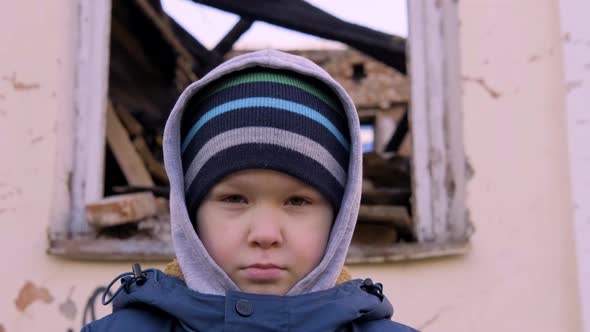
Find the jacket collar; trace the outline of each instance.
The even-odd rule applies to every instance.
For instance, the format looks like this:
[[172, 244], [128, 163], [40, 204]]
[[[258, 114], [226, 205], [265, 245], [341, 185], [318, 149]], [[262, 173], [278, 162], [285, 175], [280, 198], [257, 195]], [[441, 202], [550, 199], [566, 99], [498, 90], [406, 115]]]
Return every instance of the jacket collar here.
[[118, 292], [113, 302], [113, 308], [115, 312], [128, 308], [130, 309], [150, 307], [166, 314], [188, 330], [252, 330], [262, 330], [325, 331], [334, 330], [348, 323], [378, 320], [391, 318], [394, 309], [384, 296], [377, 296], [364, 287], [366, 280], [357, 279], [348, 281], [326, 290], [293, 296], [283, 296], [252, 294], [235, 291], [227, 291], [225, 296], [199, 293], [189, 289], [183, 281], [179, 279], [182, 275], [171, 268], [167, 270], [179, 277], [171, 277], [156, 269], [145, 270], [143, 283], [132, 282], [123, 286], [125, 291]]

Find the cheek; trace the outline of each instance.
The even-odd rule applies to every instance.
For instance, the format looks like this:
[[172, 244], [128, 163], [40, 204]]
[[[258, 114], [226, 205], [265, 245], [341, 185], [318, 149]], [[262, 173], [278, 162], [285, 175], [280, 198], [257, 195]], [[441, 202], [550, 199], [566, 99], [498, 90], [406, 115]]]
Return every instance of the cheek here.
[[306, 271], [304, 273], [310, 272], [321, 260], [324, 254], [329, 238], [332, 222], [332, 213], [323, 213], [320, 218], [316, 218], [298, 230], [296, 238], [300, 262], [305, 262], [302, 265], [306, 266]]
[[204, 205], [197, 211], [197, 225], [198, 235], [210, 255], [215, 261], [219, 265], [223, 268], [231, 261], [232, 253], [236, 252], [234, 247], [238, 242], [235, 238], [235, 232], [229, 231], [234, 229], [224, 226], [225, 218], [220, 217], [218, 213], [208, 206]]

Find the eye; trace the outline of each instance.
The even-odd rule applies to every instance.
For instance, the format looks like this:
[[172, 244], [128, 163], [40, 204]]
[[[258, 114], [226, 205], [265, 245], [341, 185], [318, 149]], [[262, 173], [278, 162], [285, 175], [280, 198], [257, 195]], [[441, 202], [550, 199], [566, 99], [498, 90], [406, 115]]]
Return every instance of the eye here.
[[246, 198], [244, 196], [236, 194], [232, 194], [234, 195], [227, 195], [222, 197], [221, 199], [223, 202], [235, 204], [246, 204], [247, 202]]
[[288, 199], [287, 202], [288, 205], [301, 206], [311, 204], [311, 200], [307, 198], [300, 196], [293, 196]]

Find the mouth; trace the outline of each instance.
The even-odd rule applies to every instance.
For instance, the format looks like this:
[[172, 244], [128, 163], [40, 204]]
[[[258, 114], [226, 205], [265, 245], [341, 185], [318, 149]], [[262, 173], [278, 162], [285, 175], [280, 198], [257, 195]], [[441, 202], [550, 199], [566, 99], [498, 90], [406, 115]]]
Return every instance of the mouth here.
[[272, 281], [278, 279], [281, 275], [285, 269], [278, 266], [274, 264], [268, 263], [256, 263], [258, 264], [253, 264], [246, 267], [242, 270], [247, 278], [253, 281], [265, 282], [263, 281]]

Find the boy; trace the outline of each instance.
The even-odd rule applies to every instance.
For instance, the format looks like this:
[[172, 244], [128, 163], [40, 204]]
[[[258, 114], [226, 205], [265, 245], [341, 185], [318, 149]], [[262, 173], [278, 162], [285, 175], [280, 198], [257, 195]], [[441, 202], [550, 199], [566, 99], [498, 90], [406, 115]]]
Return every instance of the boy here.
[[182, 93], [167, 122], [164, 137], [165, 162], [171, 185], [170, 206], [173, 241], [178, 261], [165, 269], [168, 275], [156, 270], [139, 271], [135, 266], [133, 277], [127, 277], [114, 296], [114, 313], [85, 327], [87, 331], [416, 331], [390, 320], [393, 311], [379, 284], [374, 284], [369, 280], [348, 280], [342, 269], [357, 217], [361, 194], [362, 156], [358, 117], [350, 97], [325, 71], [306, 59], [272, 50], [264, 50], [240, 56], [222, 64]]

